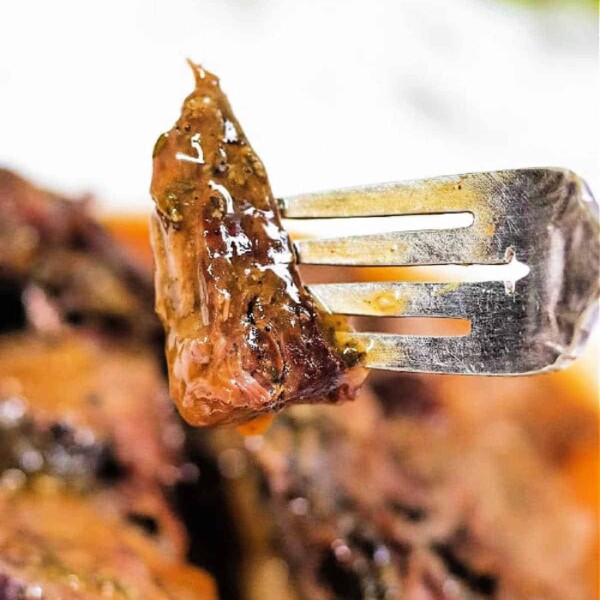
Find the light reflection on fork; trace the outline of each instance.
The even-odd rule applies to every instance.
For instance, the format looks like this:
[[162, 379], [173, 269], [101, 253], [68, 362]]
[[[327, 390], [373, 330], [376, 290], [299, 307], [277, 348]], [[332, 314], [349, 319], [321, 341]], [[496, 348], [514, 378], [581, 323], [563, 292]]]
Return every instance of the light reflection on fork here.
[[590, 332], [597, 309], [599, 290], [600, 230], [597, 207], [586, 184], [571, 171], [560, 169], [526, 169], [445, 177], [304, 195], [280, 200], [282, 216], [289, 219], [339, 219], [390, 217], [395, 215], [472, 214], [471, 225], [445, 229], [382, 231], [299, 240], [294, 244], [300, 264], [353, 266], [474, 265], [505, 265], [516, 259], [530, 268], [525, 277], [503, 281], [464, 282], [459, 284], [408, 282], [322, 284], [307, 286], [323, 311], [348, 315], [468, 318], [471, 322], [471, 333], [465, 336], [415, 336], [362, 332], [337, 332], [338, 343], [365, 350], [365, 364], [372, 368], [422, 372], [509, 375], [541, 372], [562, 368], [578, 356]]

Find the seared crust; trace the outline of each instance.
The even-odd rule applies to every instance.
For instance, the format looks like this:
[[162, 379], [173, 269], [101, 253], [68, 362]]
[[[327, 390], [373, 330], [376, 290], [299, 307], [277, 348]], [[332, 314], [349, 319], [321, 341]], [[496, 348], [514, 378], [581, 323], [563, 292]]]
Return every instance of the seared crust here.
[[252, 149], [219, 86], [218, 78], [199, 67], [195, 69], [196, 89], [184, 102], [181, 116], [172, 130], [158, 139], [154, 151], [154, 169], [151, 190], [157, 209], [152, 218], [151, 233], [156, 262], [156, 307], [166, 329], [171, 394], [185, 419], [196, 426], [241, 421], [292, 403], [335, 402], [353, 397], [366, 373], [356, 365], [356, 353], [341, 353], [332, 341], [332, 324], [326, 324], [300, 281], [288, 236], [282, 227], [264, 167]]

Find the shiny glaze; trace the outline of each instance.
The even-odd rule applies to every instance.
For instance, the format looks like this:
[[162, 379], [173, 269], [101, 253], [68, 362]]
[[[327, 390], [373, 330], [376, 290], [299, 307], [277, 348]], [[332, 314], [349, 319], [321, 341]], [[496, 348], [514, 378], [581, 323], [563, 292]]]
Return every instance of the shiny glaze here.
[[181, 116], [172, 130], [160, 136], [154, 149], [154, 168], [151, 191], [157, 209], [151, 220], [151, 235], [156, 262], [157, 311], [166, 328], [171, 393], [184, 417], [192, 424], [201, 425], [242, 421], [263, 412], [276, 410], [288, 402], [314, 402], [326, 397], [333, 402], [351, 396], [364, 377], [362, 369], [351, 369], [348, 361], [356, 361], [355, 353], [345, 358], [330, 341], [331, 334], [301, 283], [288, 237], [283, 229], [263, 165], [247, 141], [214, 75], [195, 65], [196, 90], [185, 100]]

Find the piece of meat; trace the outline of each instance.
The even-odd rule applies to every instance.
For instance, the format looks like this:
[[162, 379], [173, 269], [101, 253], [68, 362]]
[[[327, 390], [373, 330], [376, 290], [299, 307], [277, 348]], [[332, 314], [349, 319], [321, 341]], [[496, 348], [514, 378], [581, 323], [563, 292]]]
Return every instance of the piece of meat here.
[[50, 477], [73, 489], [88, 493], [111, 491], [115, 508], [126, 518], [151, 523], [155, 542], [174, 555], [184, 557], [187, 544], [183, 529], [169, 504], [183, 461], [180, 454], [184, 436], [172, 410], [152, 354], [104, 339], [72, 332], [59, 338], [49, 338], [27, 333], [0, 336], [0, 471], [35, 480], [41, 477]]
[[154, 149], [154, 168], [151, 193], [156, 205], [150, 228], [156, 263], [156, 307], [167, 332], [166, 352], [168, 358], [171, 394], [185, 419], [198, 426], [240, 421], [296, 403], [335, 402], [353, 398], [366, 373], [358, 364], [361, 352], [354, 348], [338, 349], [333, 341], [333, 330], [345, 327], [319, 314], [299, 278], [292, 248], [280, 221], [277, 204], [271, 192], [264, 166], [251, 148], [220, 87], [216, 77], [195, 65], [196, 89], [184, 102], [182, 113], [174, 128], [159, 138]]
[[182, 524], [174, 513], [175, 488], [187, 467], [181, 455], [183, 434], [166, 395], [153, 353], [101, 336], [72, 332], [50, 337], [32, 333], [0, 335], [0, 599], [91, 600], [96, 598], [209, 599], [217, 598], [209, 575], [184, 564], [188, 543]]
[[[152, 314], [153, 296], [152, 286], [143, 267], [112, 240], [106, 231], [92, 218], [89, 199], [74, 201], [37, 187], [9, 170], [0, 169], [0, 299], [5, 306], [18, 307], [20, 299], [25, 296], [25, 315], [38, 328], [56, 329], [57, 324], [66, 323], [89, 325], [108, 330], [150, 339], [157, 337], [157, 324]], [[0, 330], [7, 328], [4, 324], [16, 315], [0, 315]]]
[[[302, 596], [314, 600], [528, 600], [532, 598], [590, 600], [593, 596], [586, 578], [586, 558], [593, 550], [593, 524], [587, 514], [577, 508], [548, 462], [519, 422], [500, 413], [483, 424], [446, 404], [432, 380], [414, 376], [388, 376], [378, 382], [378, 396], [364, 391], [358, 401], [333, 410], [327, 407], [296, 407], [280, 417], [265, 435], [247, 440], [262, 471], [275, 524], [274, 535], [287, 558]], [[485, 401], [485, 384], [480, 385], [481, 397], [472, 396], [472, 408]]]
[[109, 598], [115, 600], [217, 600], [216, 590], [210, 576], [164, 554], [151, 539], [132, 524], [125, 522], [115, 513], [112, 503], [101, 496], [86, 497], [73, 492], [66, 492], [55, 486], [22, 491], [4, 491], [0, 485], [0, 600], [97, 600]]

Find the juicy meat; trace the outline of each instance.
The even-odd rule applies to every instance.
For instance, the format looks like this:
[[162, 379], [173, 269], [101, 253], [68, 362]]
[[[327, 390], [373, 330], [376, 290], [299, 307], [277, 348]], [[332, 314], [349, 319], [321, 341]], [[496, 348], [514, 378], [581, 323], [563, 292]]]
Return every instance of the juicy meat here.
[[444, 401], [448, 388], [414, 376], [388, 376], [378, 387], [378, 394], [364, 392], [358, 401], [333, 410], [323, 407], [295, 407], [276, 422], [260, 441], [252, 440], [256, 458], [265, 478], [275, 525], [274, 536], [283, 549], [303, 597], [313, 600], [526, 600], [531, 598], [587, 600], [593, 596], [587, 585], [586, 559], [593, 551], [593, 524], [584, 511], [579, 510], [526, 431], [513, 416], [487, 412], [487, 421], [475, 417], [490, 395], [484, 382], [474, 386], [468, 413], [461, 398], [458, 411]]
[[194, 426], [240, 421], [294, 403], [333, 402], [353, 398], [366, 373], [357, 363], [361, 353], [354, 348], [339, 349], [334, 345], [332, 331], [345, 325], [328, 321], [319, 314], [301, 283], [288, 237], [281, 225], [277, 207], [263, 165], [250, 146], [215, 76], [195, 66], [196, 89], [184, 102], [182, 114], [173, 129], [159, 138], [154, 149], [154, 168], [151, 193], [157, 207], [150, 227], [156, 262], [156, 309], [167, 331], [167, 351], [171, 394], [184, 417]]

